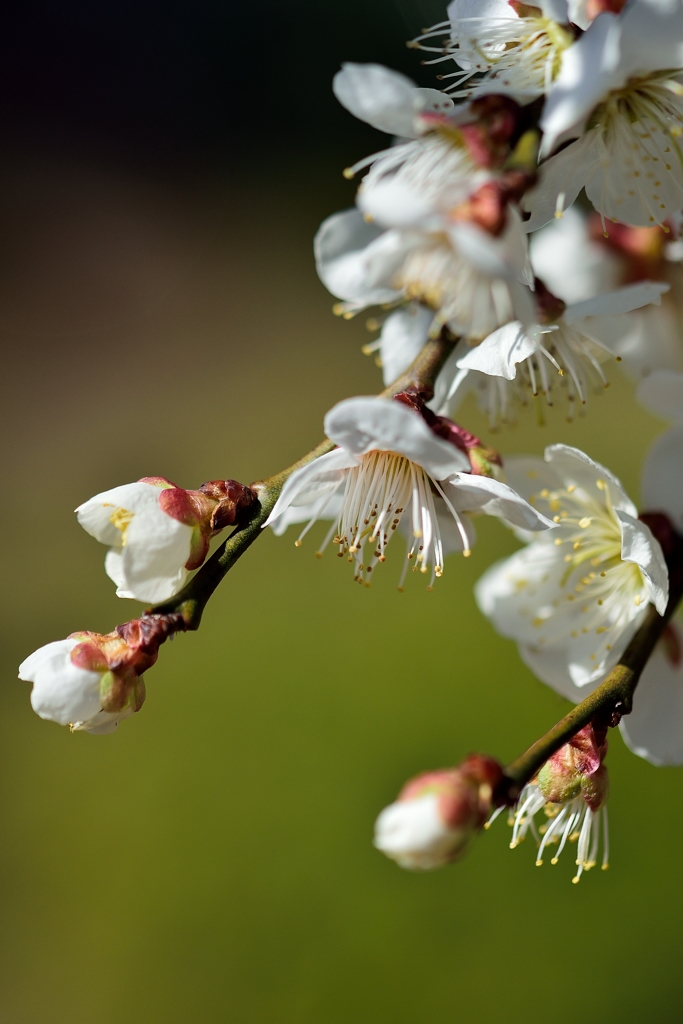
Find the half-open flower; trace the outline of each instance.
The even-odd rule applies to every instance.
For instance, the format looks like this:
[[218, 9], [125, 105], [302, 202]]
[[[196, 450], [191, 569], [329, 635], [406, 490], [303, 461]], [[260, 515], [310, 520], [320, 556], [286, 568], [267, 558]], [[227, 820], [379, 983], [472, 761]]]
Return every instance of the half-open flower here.
[[661, 547], [614, 475], [579, 450], [561, 444], [547, 447], [544, 458], [518, 457], [505, 461], [509, 478], [530, 503], [553, 518], [558, 528], [553, 534], [538, 535], [523, 549], [489, 569], [478, 582], [474, 591], [480, 608], [491, 619], [499, 632], [517, 641], [522, 658], [539, 678], [567, 696], [602, 679], [618, 660], [643, 619], [650, 603], [663, 615], [668, 602], [668, 573]]
[[532, 213], [526, 229], [535, 230], [572, 203], [585, 186], [587, 196], [604, 219], [611, 219], [632, 225], [660, 224], [683, 207], [683, 170], [678, 139], [683, 131], [683, 6], [677, 1], [666, 5], [652, 0], [629, 3], [621, 14], [602, 13], [581, 37], [563, 53], [561, 70], [547, 100], [541, 120], [544, 135], [542, 152], [546, 155], [567, 139], [576, 139], [541, 166], [539, 184], [525, 196], [524, 205]]
[[79, 522], [87, 532], [109, 547], [104, 569], [117, 586], [117, 596], [148, 602], [167, 600], [181, 589], [189, 571], [200, 566], [207, 555], [211, 538], [251, 508], [257, 499], [251, 489], [235, 481], [211, 481], [195, 491], [188, 491], [163, 478], [155, 477], [120, 486], [96, 495], [76, 509]]
[[41, 718], [69, 726], [72, 730], [101, 734], [112, 733], [119, 722], [141, 709], [146, 696], [142, 673], [157, 660], [159, 643], [168, 636], [162, 623], [153, 623], [151, 630], [139, 620], [134, 620], [105, 635], [85, 631], [72, 634], [66, 639], [47, 644], [30, 655], [19, 667], [19, 678], [33, 683], [31, 706]]
[[341, 493], [341, 509], [320, 550], [333, 540], [340, 556], [354, 564], [356, 580], [365, 581], [379, 563], [385, 561], [387, 547], [404, 516], [410, 521], [412, 540], [406, 559], [425, 573], [432, 567], [432, 580], [443, 573], [444, 550], [438, 509], [453, 519], [460, 536], [463, 553], [470, 554], [470, 537], [465, 512], [477, 512], [497, 516], [523, 529], [536, 530], [551, 529], [553, 524], [505, 484], [485, 476], [473, 474], [459, 428], [425, 409], [421, 415], [413, 396], [406, 396], [407, 402], [374, 397], [348, 399], [335, 406], [325, 417], [325, 433], [339, 447], [294, 472], [287, 482], [266, 524], [274, 523], [290, 506], [306, 506], [318, 501], [316, 518], [325, 514], [325, 501]]

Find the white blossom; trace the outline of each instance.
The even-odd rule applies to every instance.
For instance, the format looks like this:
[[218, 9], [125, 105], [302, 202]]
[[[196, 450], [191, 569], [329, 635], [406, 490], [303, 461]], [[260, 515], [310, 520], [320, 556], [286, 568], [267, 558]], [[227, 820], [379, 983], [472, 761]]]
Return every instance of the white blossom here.
[[[660, 303], [662, 294], [669, 290], [669, 284], [657, 282], [641, 282], [567, 306], [554, 322], [525, 326], [519, 322], [511, 322], [498, 329], [478, 345], [467, 350], [457, 361], [459, 372], [451, 385], [449, 398], [457, 392], [465, 376], [472, 371], [519, 384], [533, 395], [544, 394], [548, 404], [552, 404], [551, 393], [560, 381], [564, 385], [569, 403], [569, 418], [573, 418], [573, 409], [576, 401], [585, 405], [592, 381], [605, 387], [608, 382], [601, 365], [609, 356], [620, 358], [615, 351], [619, 338], [629, 330], [623, 315], [650, 303]], [[512, 403], [509, 398], [500, 400], [500, 381], [491, 381], [489, 413], [492, 420], [499, 405], [505, 408]]]
[[435, 434], [419, 414], [401, 403], [386, 398], [348, 398], [334, 407], [325, 418], [325, 434], [340, 447], [294, 472], [287, 482], [266, 524], [273, 524], [289, 507], [315, 505], [317, 517], [325, 513], [324, 499], [341, 493], [341, 509], [320, 550], [333, 540], [339, 553], [355, 565], [355, 578], [362, 582], [386, 557], [385, 550], [404, 517], [410, 522], [412, 537], [404, 568], [411, 562], [424, 574], [432, 566], [431, 581], [443, 574], [444, 546], [440, 525], [443, 516], [450, 517], [460, 536], [460, 550], [469, 555], [471, 536], [465, 512], [479, 512], [500, 517], [522, 528], [533, 530], [552, 528], [552, 524], [511, 488], [497, 480], [470, 474], [470, 462], [460, 449]]
[[614, 476], [579, 450], [562, 445], [546, 447], [545, 458], [523, 457], [507, 459], [506, 469], [517, 490], [558, 524], [556, 533], [536, 536], [526, 547], [489, 569], [476, 585], [475, 595], [480, 608], [493, 622], [499, 632], [517, 641], [522, 658], [538, 677], [564, 694], [573, 687], [584, 688], [602, 679], [616, 663], [645, 616], [649, 602], [663, 615], [668, 601], [668, 574], [661, 547]]
[[[521, 103], [529, 102], [548, 90], [559, 71], [563, 53], [574, 40], [574, 33], [568, 25], [569, 14], [565, 0], [542, 0], [536, 5], [512, 4], [505, 0], [452, 0], [448, 7], [449, 21], [434, 26], [412, 42], [415, 47], [440, 55], [425, 63], [438, 64], [453, 59], [461, 70], [440, 76], [445, 81], [453, 80], [446, 91], [456, 97], [476, 97], [489, 93], [508, 94]], [[425, 45], [425, 41], [447, 36], [439, 46]]]
[[169, 598], [181, 589], [187, 576], [186, 564], [190, 556], [193, 528], [166, 514], [160, 506], [159, 499], [164, 487], [144, 482], [137, 482], [119, 486], [95, 496], [75, 509], [79, 522], [87, 532], [109, 548], [105, 561], [105, 571], [117, 586], [117, 596], [148, 602], [158, 602]]
[[528, 323], [534, 314], [527, 286], [533, 283], [519, 215], [510, 208], [508, 224], [500, 238], [495, 238], [471, 223], [449, 221], [447, 217], [436, 213], [411, 228], [382, 230], [375, 224], [368, 224], [358, 210], [350, 210], [332, 216], [321, 225], [315, 240], [316, 266], [321, 279], [329, 290], [342, 301], [337, 308], [338, 313], [351, 314], [372, 305], [392, 305], [414, 300], [433, 310], [430, 332], [436, 335], [444, 324], [456, 334], [480, 340], [499, 326], [515, 318]]
[[544, 132], [542, 152], [545, 156], [566, 140], [576, 139], [542, 165], [539, 184], [524, 197], [523, 204], [532, 214], [526, 229], [535, 230], [573, 203], [582, 188], [602, 217], [634, 225], [660, 224], [683, 207], [683, 174], [678, 139], [683, 131], [683, 4], [678, 0], [666, 4], [653, 0], [634, 0], [618, 15], [602, 13], [581, 37], [563, 53], [561, 70], [548, 95], [540, 124]]

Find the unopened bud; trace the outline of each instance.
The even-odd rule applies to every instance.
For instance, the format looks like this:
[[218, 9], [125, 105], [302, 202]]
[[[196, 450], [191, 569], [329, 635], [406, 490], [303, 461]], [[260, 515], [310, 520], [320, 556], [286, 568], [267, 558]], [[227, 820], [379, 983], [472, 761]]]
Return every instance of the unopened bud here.
[[406, 784], [395, 802], [383, 810], [376, 821], [374, 845], [403, 868], [411, 870], [430, 870], [451, 863], [464, 855], [471, 841], [484, 826], [493, 808], [493, 794], [502, 777], [502, 768], [494, 759], [478, 755], [471, 755], [457, 767], [424, 773]]

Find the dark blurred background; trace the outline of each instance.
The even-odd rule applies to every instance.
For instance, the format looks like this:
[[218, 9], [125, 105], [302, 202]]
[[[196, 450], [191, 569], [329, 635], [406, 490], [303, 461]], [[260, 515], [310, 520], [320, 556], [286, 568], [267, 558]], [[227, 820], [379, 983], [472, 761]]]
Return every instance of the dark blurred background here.
[[[249, 481], [286, 465], [319, 440], [323, 414], [339, 398], [380, 388], [379, 370], [359, 350], [367, 336], [362, 321], [337, 321], [312, 265], [311, 240], [320, 219], [354, 198], [340, 170], [385, 140], [336, 106], [329, 83], [341, 60], [384, 62], [432, 84], [405, 40], [446, 15], [438, 3], [403, 0], [326, 5], [300, 1], [288, 4], [28, 3], [5, 12], [1, 60], [0, 319], [3, 345], [0, 408], [3, 467], [0, 508], [3, 566], [0, 720], [0, 1020], [4, 1024], [223, 1024], [416, 1024], [428, 1019], [523, 1022], [540, 1010], [562, 1024], [585, 1014], [607, 1023], [677, 1019], [680, 1002], [680, 771], [655, 769], [631, 756], [615, 734], [610, 752], [612, 869], [571, 886], [571, 850], [555, 868], [536, 869], [530, 844], [511, 854], [504, 822], [483, 836], [464, 863], [426, 877], [405, 874], [371, 849], [372, 820], [412, 773], [456, 761], [474, 748], [512, 758], [567, 707], [520, 665], [514, 646], [496, 637], [474, 607], [471, 585], [487, 565], [516, 546], [499, 523], [483, 521], [472, 560], [451, 559], [433, 594], [414, 578], [403, 596], [396, 593], [401, 551], [391, 555], [370, 591], [353, 585], [344, 562], [313, 558], [316, 543], [266, 535], [241, 561], [212, 600], [200, 632], [167, 646], [149, 677], [144, 710], [109, 738], [76, 735], [35, 717], [15, 667], [32, 649], [79, 628], [107, 631], [139, 608], [117, 600], [102, 567], [104, 550], [78, 528], [71, 509], [102, 488], [157, 473], [188, 487], [225, 475]], [[631, 407], [629, 386], [617, 379], [580, 422], [527, 423], [495, 440], [503, 451], [539, 451], [552, 440], [577, 444], [618, 473], [636, 498], [641, 458], [661, 425]], [[486, 434], [486, 426], [470, 403], [462, 422]]]

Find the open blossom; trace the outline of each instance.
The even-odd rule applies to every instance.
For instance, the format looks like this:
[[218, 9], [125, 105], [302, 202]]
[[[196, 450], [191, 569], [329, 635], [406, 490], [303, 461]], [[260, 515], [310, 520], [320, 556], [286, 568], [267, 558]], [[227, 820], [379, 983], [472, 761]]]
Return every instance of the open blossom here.
[[[513, 828], [511, 848], [517, 847], [530, 831], [539, 846], [535, 865], [542, 866], [546, 850], [556, 847], [550, 863], [557, 864], [567, 842], [576, 843], [576, 872], [572, 882], [578, 883], [583, 872], [596, 866], [601, 838], [603, 847], [602, 870], [609, 867], [609, 846], [606, 802], [609, 791], [608, 776], [604, 761], [607, 751], [606, 729], [601, 731], [588, 724], [547, 761], [533, 781], [524, 788], [511, 817]], [[537, 829], [535, 817], [542, 810], [547, 821]]]
[[79, 522], [87, 532], [109, 547], [104, 569], [117, 586], [117, 596], [149, 602], [167, 600], [181, 589], [189, 571], [201, 566], [208, 552], [211, 538], [227, 526], [235, 523], [240, 514], [252, 506], [255, 500], [254, 492], [235, 481], [214, 481], [204, 484], [198, 491], [188, 491], [163, 478], [145, 478], [135, 483], [126, 484], [98, 494], [75, 509]]
[[335, 76], [332, 89], [340, 103], [355, 116], [383, 132], [397, 137], [396, 144], [362, 159], [344, 172], [349, 179], [362, 170], [368, 170], [362, 185], [366, 197], [389, 184], [396, 195], [402, 194], [404, 208], [411, 217], [416, 207], [422, 209], [421, 202], [431, 202], [438, 194], [454, 206], [462, 201], [491, 175], [475, 161], [463, 138], [457, 131], [433, 132], [430, 116], [444, 117], [454, 110], [453, 100], [436, 90], [419, 88], [402, 74], [376, 64], [347, 64]]
[[325, 514], [326, 502], [341, 494], [339, 513], [321, 548], [321, 552], [331, 540], [338, 548], [338, 554], [354, 564], [355, 578], [361, 582], [385, 559], [388, 544], [404, 518], [410, 523], [411, 540], [405, 567], [411, 562], [424, 573], [432, 566], [432, 579], [443, 574], [444, 548], [440, 524], [445, 516], [453, 521], [460, 537], [460, 549], [469, 554], [472, 535], [465, 512], [477, 512], [497, 516], [527, 530], [551, 529], [553, 524], [508, 486], [495, 479], [472, 473], [461, 431], [449, 421], [428, 412], [416, 396], [405, 394], [395, 401], [383, 398], [351, 398], [336, 405], [325, 417], [325, 433], [339, 447], [291, 474], [266, 524], [272, 524], [292, 506], [316, 505], [310, 521]]
[[586, 215], [574, 206], [531, 237], [530, 248], [533, 270], [556, 294], [569, 303], [579, 302], [622, 285], [648, 281], [661, 281], [669, 285], [669, 291], [663, 295], [661, 304], [653, 304], [632, 313], [611, 345], [611, 349], [622, 361], [622, 367], [629, 375], [641, 377], [657, 369], [682, 370], [683, 363], [683, 242], [672, 239], [670, 230], [657, 227], [632, 227], [621, 224], [609, 224], [606, 237], [598, 214]]
[[119, 627], [112, 633], [104, 635], [85, 631], [72, 634], [67, 638], [47, 644], [30, 655], [19, 667], [19, 678], [33, 683], [31, 706], [41, 718], [70, 726], [72, 730], [101, 734], [112, 733], [121, 721], [140, 710], [146, 696], [142, 673], [156, 662], [162, 634], [153, 627], [151, 633], [139, 619]]
[[564, 445], [546, 447], [545, 459], [530, 457], [510, 458], [505, 467], [516, 488], [536, 507], [554, 519], [558, 526], [554, 534], [538, 535], [526, 547], [489, 569], [476, 585], [475, 596], [482, 611], [491, 619], [500, 633], [517, 641], [521, 656], [539, 678], [568, 696], [603, 679], [620, 657], [646, 615], [650, 603], [663, 615], [668, 602], [668, 572], [660, 545], [613, 474], [578, 450]]
[[524, 206], [532, 213], [526, 229], [534, 231], [575, 200], [582, 188], [602, 217], [634, 225], [662, 224], [683, 207], [683, 174], [678, 139], [683, 132], [683, 4], [678, 0], [665, 4], [652, 0], [634, 0], [620, 14], [600, 13], [584, 34], [563, 53], [561, 71], [549, 92], [540, 123], [544, 133], [542, 153], [547, 155], [567, 139], [576, 139], [542, 165], [539, 184], [524, 197]]
[[396, 305], [416, 300], [431, 311], [429, 332], [436, 335], [445, 325], [455, 334], [480, 340], [505, 322], [518, 318], [528, 323], [533, 309], [527, 288], [532, 283], [521, 222], [515, 210], [511, 208], [507, 225], [499, 237], [494, 237], [472, 223], [449, 220], [448, 214], [434, 216], [409, 228], [384, 230], [375, 223], [368, 224], [358, 210], [345, 211], [328, 218], [320, 228], [315, 241], [316, 264], [320, 278], [329, 290], [342, 301], [337, 308], [338, 312], [351, 314], [372, 305]]
[[[570, 20], [577, 23], [576, 3], [571, 3], [568, 11], [566, 0], [540, 0], [536, 5], [510, 0], [452, 0], [447, 9], [449, 21], [429, 28], [411, 44], [417, 48], [440, 55], [426, 63], [434, 64], [453, 59], [459, 67], [458, 71], [438, 76], [450, 83], [445, 91], [456, 97], [477, 96], [491, 92], [513, 95], [519, 102], [529, 102], [547, 91], [559, 72], [563, 53], [574, 41], [575, 31], [569, 24]], [[445, 37], [439, 46], [425, 45], [425, 41]]]
[[486, 374], [491, 379], [489, 390], [489, 416], [494, 421], [497, 410], [512, 404], [512, 400], [500, 397], [500, 379], [514, 383], [532, 395], [545, 394], [548, 405], [552, 405], [552, 393], [560, 383], [564, 386], [569, 404], [569, 418], [573, 418], [573, 408], [577, 402], [585, 405], [592, 383], [606, 387], [608, 382], [601, 365], [607, 358], [616, 356], [613, 347], [627, 326], [623, 315], [650, 303], [658, 303], [670, 286], [659, 282], [644, 282], [619, 289], [567, 306], [537, 281], [535, 293], [538, 322], [525, 327], [521, 322], [511, 322], [495, 331], [480, 344], [471, 348], [457, 360], [458, 373], [451, 384], [449, 398], [456, 394], [470, 373]]
[[452, 862], [463, 856], [472, 840], [484, 825], [492, 810], [494, 792], [502, 777], [502, 769], [495, 760], [479, 755], [472, 755], [455, 768], [424, 773], [406, 784], [396, 800], [381, 812], [375, 826], [375, 846], [402, 867], [411, 870], [431, 870]]

